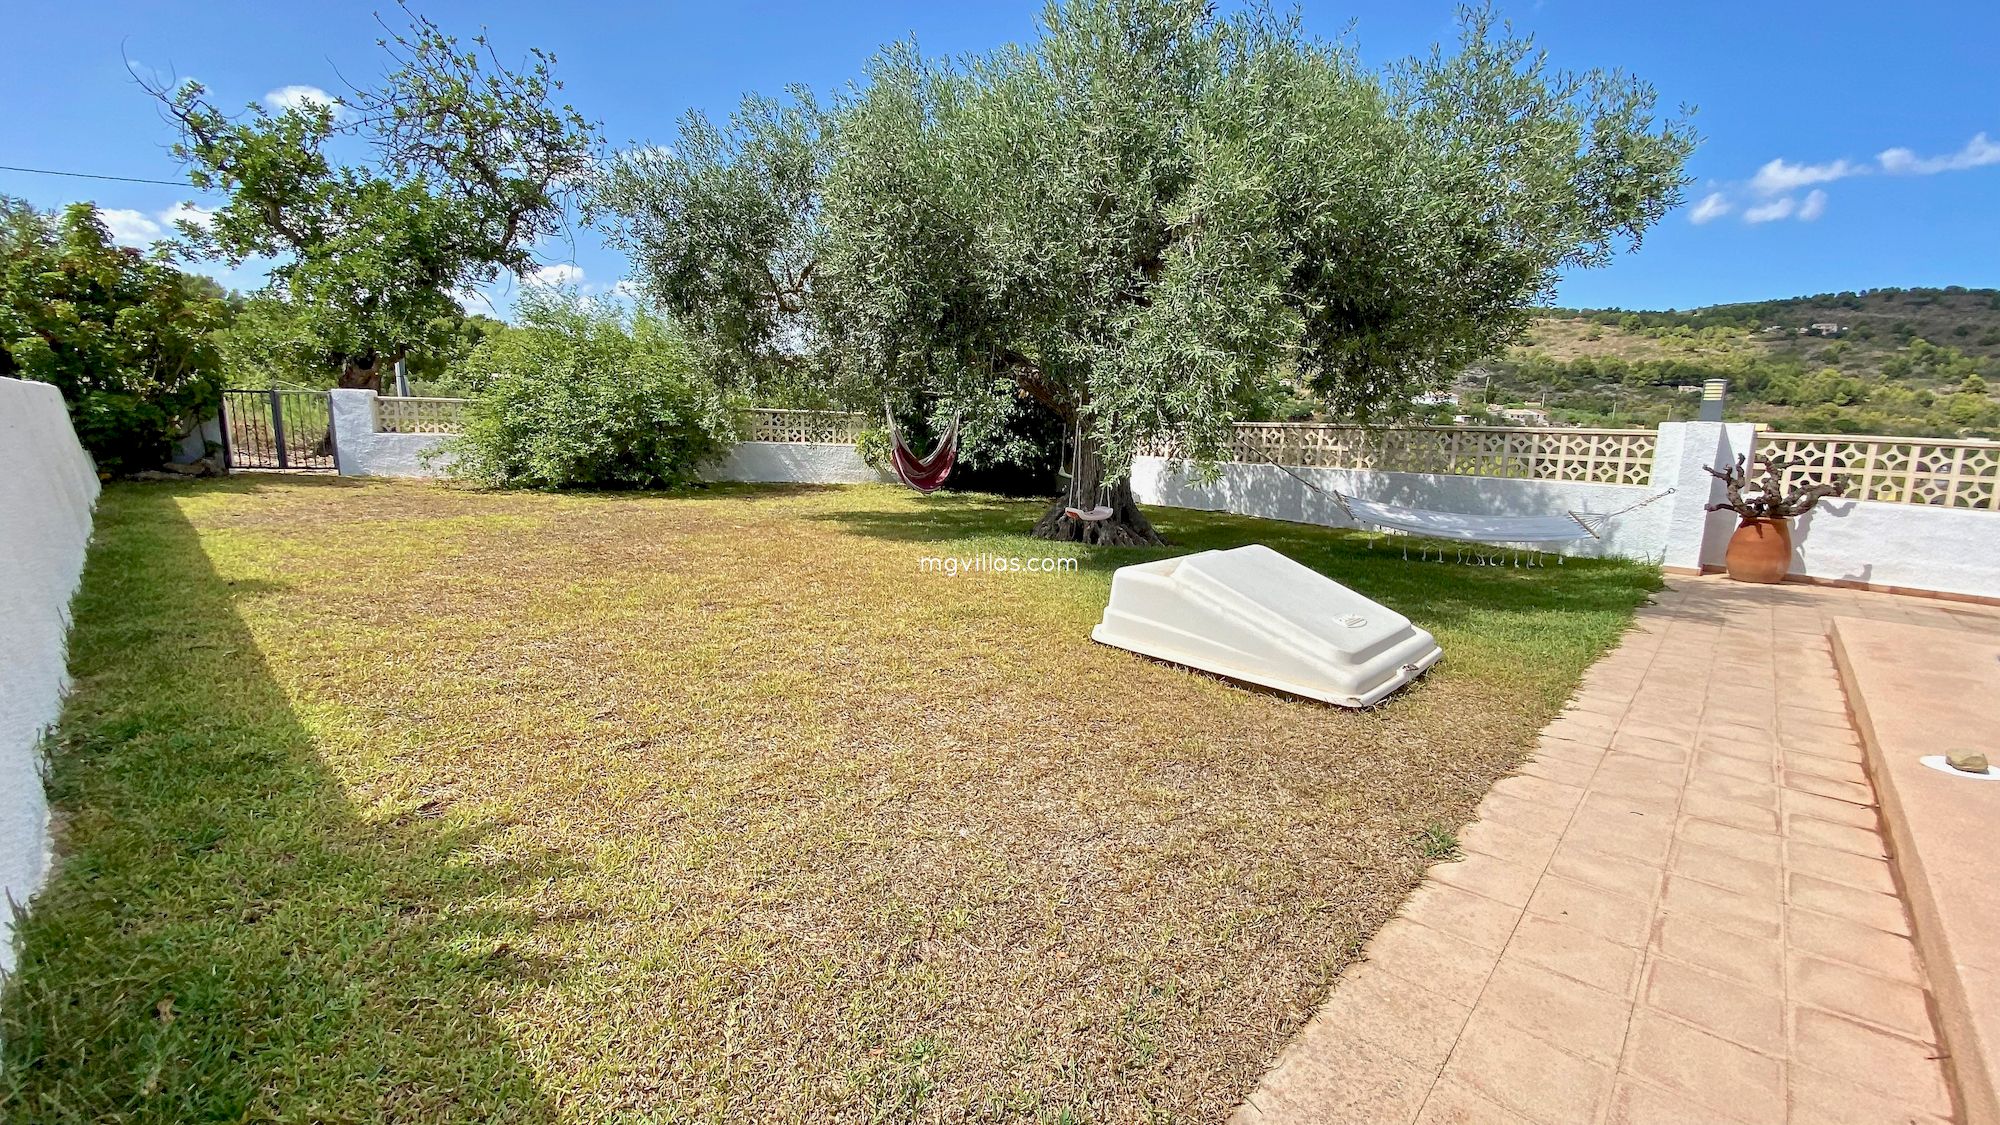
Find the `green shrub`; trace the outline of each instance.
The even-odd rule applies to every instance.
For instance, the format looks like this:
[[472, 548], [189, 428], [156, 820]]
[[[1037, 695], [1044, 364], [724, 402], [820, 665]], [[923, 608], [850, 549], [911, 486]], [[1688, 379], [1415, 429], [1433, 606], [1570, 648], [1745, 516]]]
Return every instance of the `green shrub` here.
[[48, 382], [60, 389], [80, 440], [104, 473], [123, 474], [157, 468], [170, 456], [175, 441], [198, 421], [215, 413], [220, 401], [219, 360], [212, 338], [224, 315], [218, 286], [117, 244], [90, 203], [72, 204], [58, 215], [40, 212], [19, 201], [0, 198], [0, 375]]
[[667, 323], [642, 311], [629, 313], [607, 303], [574, 300], [561, 294], [529, 289], [518, 309], [519, 325], [492, 333], [465, 359], [462, 376], [487, 388], [468, 408], [463, 433], [446, 446], [456, 476], [487, 486], [529, 488], [670, 488], [692, 483], [701, 464], [724, 451], [733, 437], [735, 413], [712, 384], [700, 376], [685, 340]]

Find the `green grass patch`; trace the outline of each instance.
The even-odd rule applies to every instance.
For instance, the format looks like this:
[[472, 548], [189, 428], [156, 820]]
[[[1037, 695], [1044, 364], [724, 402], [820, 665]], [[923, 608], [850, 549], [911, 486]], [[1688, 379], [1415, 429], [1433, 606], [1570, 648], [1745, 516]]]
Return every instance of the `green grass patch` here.
[[[51, 758], [62, 862], [25, 924], [23, 960], [0, 1008], [0, 1118], [46, 1122], [1218, 1120], [1499, 778], [1510, 770], [1657, 580], [1649, 568], [1614, 562], [1517, 571], [1418, 563], [1370, 536], [1193, 512], [1156, 513], [1176, 552], [1262, 541], [1398, 609], [1440, 637], [1445, 663], [1381, 709], [1353, 713], [1246, 689], [1089, 642], [1113, 568], [1165, 552], [1079, 550], [1026, 539], [1038, 506], [977, 496], [914, 497], [899, 490], [717, 487], [687, 497], [488, 495], [430, 486], [242, 477], [237, 480], [106, 489], [70, 643], [75, 686]], [[984, 554], [1079, 557], [1073, 573], [945, 575], [921, 569], [924, 556]]]

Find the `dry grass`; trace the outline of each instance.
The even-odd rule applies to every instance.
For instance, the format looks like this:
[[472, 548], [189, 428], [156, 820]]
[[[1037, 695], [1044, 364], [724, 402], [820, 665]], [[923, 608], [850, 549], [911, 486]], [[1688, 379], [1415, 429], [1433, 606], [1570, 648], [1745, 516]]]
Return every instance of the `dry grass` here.
[[1160, 512], [1162, 530], [1185, 549], [1263, 540], [1407, 612], [1446, 645], [1446, 663], [1383, 709], [1357, 714], [1239, 688], [1088, 642], [1114, 567], [1158, 552], [1099, 552], [1069, 575], [920, 574], [920, 556], [1046, 553], [1021, 536], [1035, 508], [978, 497], [915, 498], [889, 489], [716, 489], [692, 498], [478, 495], [429, 486], [241, 479], [107, 491], [77, 622], [74, 696], [51, 783], [69, 819], [64, 866], [28, 923], [25, 964], [5, 1006], [5, 1105], [16, 1120], [1218, 1120], [1248, 1087], [1495, 779], [1510, 769], [1652, 583], [1647, 570], [1618, 563], [1506, 572], [1408, 562], [1359, 536], [1198, 513]]

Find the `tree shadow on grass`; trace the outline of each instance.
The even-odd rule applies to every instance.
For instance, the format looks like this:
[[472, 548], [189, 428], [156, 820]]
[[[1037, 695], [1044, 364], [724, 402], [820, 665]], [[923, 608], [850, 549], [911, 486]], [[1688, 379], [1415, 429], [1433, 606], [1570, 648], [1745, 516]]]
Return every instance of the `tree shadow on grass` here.
[[10, 1121], [103, 1122], [438, 1120], [539, 1121], [556, 1116], [491, 1013], [556, 969], [534, 959], [529, 888], [573, 869], [561, 855], [494, 839], [506, 825], [477, 822], [415, 795], [365, 817], [324, 762], [237, 611], [242, 600], [269, 594], [218, 577], [169, 489], [107, 489], [75, 617], [70, 660], [76, 683], [49, 766], [50, 795], [62, 821], [58, 871], [25, 920], [21, 963], [0, 1007], [0, 1117]]
[[1620, 559], [1571, 559], [1559, 565], [1548, 555], [1539, 567], [1485, 566], [1419, 560], [1418, 547], [1449, 552], [1466, 545], [1188, 509], [1147, 507], [1147, 515], [1170, 541], [1168, 548], [1113, 548], [1044, 543], [1027, 536], [1044, 503], [978, 495], [930, 497], [918, 514], [863, 507], [809, 516], [870, 538], [962, 549], [973, 542], [1014, 539], [1006, 549], [1032, 555], [1050, 549], [1078, 557], [1080, 573], [1098, 573], [1169, 556], [1260, 542], [1427, 625], [1448, 627], [1494, 613], [1627, 612], [1660, 587], [1656, 567]]

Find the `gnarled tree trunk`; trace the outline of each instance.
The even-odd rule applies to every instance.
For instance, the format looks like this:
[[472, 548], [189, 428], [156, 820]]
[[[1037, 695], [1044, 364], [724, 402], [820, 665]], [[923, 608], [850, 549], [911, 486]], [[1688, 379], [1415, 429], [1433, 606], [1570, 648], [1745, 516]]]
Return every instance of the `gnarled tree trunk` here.
[[364, 356], [343, 356], [342, 369], [336, 385], [342, 389], [352, 389], [381, 390], [380, 355], [372, 353]]
[[[1075, 481], [1033, 527], [1032, 537], [1045, 540], [1115, 546], [1160, 546], [1166, 543], [1138, 508], [1131, 489], [1129, 472], [1114, 485], [1103, 486], [1107, 470], [1095, 442], [1086, 432], [1079, 451], [1074, 451], [1066, 468], [1075, 473]], [[1101, 521], [1086, 521], [1066, 514], [1065, 509], [1072, 506], [1086, 511], [1101, 505], [1113, 508], [1111, 516]]]

